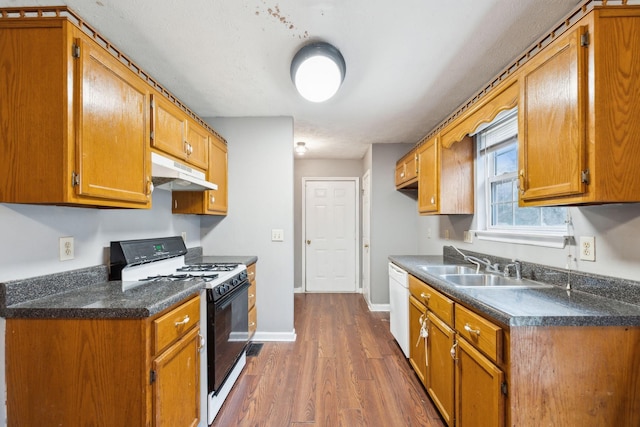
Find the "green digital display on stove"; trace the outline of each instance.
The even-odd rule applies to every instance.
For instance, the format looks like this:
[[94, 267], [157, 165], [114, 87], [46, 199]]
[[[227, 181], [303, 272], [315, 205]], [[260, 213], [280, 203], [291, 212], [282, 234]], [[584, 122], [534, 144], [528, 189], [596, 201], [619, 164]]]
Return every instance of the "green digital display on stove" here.
[[164, 246], [161, 244], [157, 244], [155, 245], [154, 246], [154, 250], [157, 251], [164, 251]]

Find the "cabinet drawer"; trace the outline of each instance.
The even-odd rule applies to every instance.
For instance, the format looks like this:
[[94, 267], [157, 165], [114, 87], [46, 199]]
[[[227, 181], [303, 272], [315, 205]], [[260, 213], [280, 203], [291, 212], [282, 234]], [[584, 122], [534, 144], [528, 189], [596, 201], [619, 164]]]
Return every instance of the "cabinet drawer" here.
[[255, 306], [249, 310], [248, 317], [248, 321], [249, 337], [251, 340], [251, 338], [254, 334], [257, 328], [257, 309]]
[[171, 343], [178, 339], [193, 327], [199, 325], [200, 317], [200, 296], [193, 298], [165, 314], [153, 321], [154, 343], [154, 354], [159, 353]]
[[248, 309], [250, 310], [255, 306], [256, 298], [256, 290], [257, 286], [255, 281], [251, 281], [250, 284], [248, 291]]
[[463, 337], [492, 360], [497, 363], [502, 361], [498, 358], [502, 351], [502, 328], [496, 325], [482, 317], [459, 305], [455, 305], [455, 328], [458, 334]]
[[423, 303], [428, 309], [450, 326], [453, 326], [454, 312], [454, 305], [453, 301], [423, 282], [410, 275], [409, 280], [410, 293], [419, 301]]

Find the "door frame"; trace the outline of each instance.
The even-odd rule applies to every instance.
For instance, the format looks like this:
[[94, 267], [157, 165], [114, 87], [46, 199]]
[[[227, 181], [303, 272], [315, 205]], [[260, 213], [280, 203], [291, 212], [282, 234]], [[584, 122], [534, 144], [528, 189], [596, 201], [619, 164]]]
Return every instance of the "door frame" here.
[[361, 202], [360, 177], [302, 177], [302, 199], [301, 237], [302, 252], [301, 257], [302, 263], [301, 267], [302, 285], [302, 292], [307, 292], [306, 263], [306, 183], [310, 181], [350, 181], [354, 182], [355, 212], [355, 239], [354, 243], [355, 247], [355, 259], [356, 257], [355, 269], [356, 293], [362, 293], [362, 285], [360, 282], [361, 258], [360, 246], [361, 242], [360, 233], [360, 216]]

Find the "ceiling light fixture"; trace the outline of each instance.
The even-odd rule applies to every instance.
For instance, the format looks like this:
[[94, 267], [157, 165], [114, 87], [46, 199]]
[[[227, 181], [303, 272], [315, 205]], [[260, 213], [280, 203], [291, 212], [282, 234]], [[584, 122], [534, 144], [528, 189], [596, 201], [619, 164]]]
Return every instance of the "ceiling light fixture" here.
[[295, 151], [297, 154], [304, 155], [308, 150], [308, 148], [306, 146], [305, 142], [297, 142], [295, 147]]
[[304, 46], [296, 53], [292, 60], [290, 72], [292, 80], [301, 96], [312, 102], [323, 102], [333, 97], [340, 87], [344, 79], [346, 71], [346, 65], [344, 59], [339, 50], [330, 44], [323, 42], [316, 42]]

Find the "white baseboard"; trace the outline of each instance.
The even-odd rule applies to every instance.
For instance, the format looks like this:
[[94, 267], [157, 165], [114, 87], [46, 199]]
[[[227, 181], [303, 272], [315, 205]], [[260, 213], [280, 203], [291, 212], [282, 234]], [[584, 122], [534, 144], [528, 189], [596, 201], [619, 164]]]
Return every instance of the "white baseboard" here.
[[375, 312], [389, 312], [390, 310], [390, 304], [372, 304], [369, 302], [367, 302], [370, 311]]
[[274, 342], [282, 341], [283, 342], [296, 342], [296, 334], [295, 329], [290, 332], [264, 332], [256, 331], [255, 335], [253, 336], [252, 341], [269, 342], [269, 341]]

